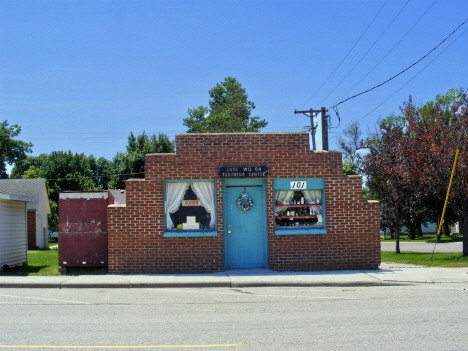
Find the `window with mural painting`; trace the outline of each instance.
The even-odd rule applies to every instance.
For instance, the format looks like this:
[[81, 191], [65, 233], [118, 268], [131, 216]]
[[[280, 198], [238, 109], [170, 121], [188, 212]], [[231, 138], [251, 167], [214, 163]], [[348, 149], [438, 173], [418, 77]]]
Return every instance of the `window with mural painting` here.
[[192, 181], [190, 182], [166, 182], [165, 189], [165, 211], [166, 231], [200, 231], [215, 230], [215, 202], [214, 181]]

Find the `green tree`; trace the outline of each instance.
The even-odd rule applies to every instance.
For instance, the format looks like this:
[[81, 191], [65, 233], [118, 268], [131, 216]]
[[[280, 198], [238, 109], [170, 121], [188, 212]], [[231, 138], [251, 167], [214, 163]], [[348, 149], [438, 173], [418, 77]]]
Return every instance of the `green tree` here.
[[189, 117], [185, 118], [183, 123], [188, 129], [187, 133], [224, 133], [247, 132], [258, 132], [268, 124], [267, 120], [262, 120], [257, 116], [251, 117], [251, 113], [255, 106], [253, 102], [248, 100], [248, 96], [245, 90], [237, 79], [232, 77], [227, 77], [224, 81], [217, 85], [209, 91], [210, 98], [209, 103], [209, 107], [200, 106], [196, 108], [188, 110]]
[[351, 161], [347, 160], [343, 161], [343, 175], [358, 175], [358, 168], [356, 164]]
[[33, 166], [38, 169], [40, 169], [44, 161], [48, 156], [49, 155], [44, 153], [37, 156], [29, 156], [29, 155], [25, 158], [15, 163], [10, 175], [10, 178], [15, 179], [19, 179], [23, 177], [24, 172], [28, 171]]
[[70, 151], [66, 152], [62, 151], [53, 151], [49, 156], [42, 161], [40, 176], [48, 180], [50, 190], [52, 190], [51, 197], [56, 203], [58, 200], [58, 191], [66, 190], [87, 191], [97, 189], [93, 179], [93, 174], [89, 159], [84, 153], [79, 154], [77, 153], [74, 154]]
[[157, 137], [154, 133], [150, 138], [144, 131], [142, 134], [136, 137], [132, 132], [128, 138], [127, 151], [126, 153], [117, 153], [109, 164], [107, 174], [109, 174], [109, 180], [108, 185], [110, 189], [125, 189], [125, 180], [132, 178], [144, 178], [145, 168], [145, 155], [152, 153], [175, 153], [175, 145], [173, 141], [170, 141], [168, 136], [163, 133], [159, 133]]
[[33, 144], [13, 139], [20, 134], [21, 130], [21, 126], [15, 125], [10, 126], [7, 120], [3, 121], [5, 122], [0, 123], [0, 157], [2, 162], [0, 172], [0, 178], [4, 179], [8, 178], [6, 171], [6, 165], [8, 164], [12, 165], [26, 158], [26, 153], [32, 152], [32, 148]]

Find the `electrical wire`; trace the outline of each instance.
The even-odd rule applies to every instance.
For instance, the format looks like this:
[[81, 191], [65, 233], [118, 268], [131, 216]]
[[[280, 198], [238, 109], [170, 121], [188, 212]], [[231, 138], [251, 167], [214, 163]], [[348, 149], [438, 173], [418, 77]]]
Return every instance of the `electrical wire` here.
[[421, 20], [429, 11], [435, 4], [438, 0], [435, 0], [432, 4], [416, 22], [401, 38], [382, 58], [366, 75], [362, 78], [351, 88], [336, 101], [340, 101], [342, 99], [351, 91], [361, 82], [382, 62], [395, 48], [412, 30]]
[[348, 52], [342, 60], [328, 77], [322, 84], [313, 94], [299, 109], [299, 110], [303, 108], [317, 93], [327, 82], [333, 75], [345, 60], [358, 43], [370, 27], [382, 10], [385, 6], [387, 4], [388, 0], [385, 1], [385, 2], [377, 13], [367, 27]]
[[[402, 86], [389, 97], [371, 111], [364, 116], [360, 119], [358, 121], [362, 120], [368, 116], [381, 106], [390, 99], [408, 84], [415, 78], [431, 64], [441, 55], [466, 32], [468, 31], [468, 27], [442, 51], [431, 61], [425, 66], [409, 80]], [[332, 108], [335, 109], [337, 105], [336, 105]]]
[[367, 90], [343, 100], [331, 107], [332, 109], [345, 102], [359, 96], [371, 91], [387, 83], [405, 72], [417, 64], [433, 52], [451, 36], [464, 24], [468, 21], [468, 17], [453, 31], [443, 40], [435, 47], [431, 50], [425, 55], [417, 61], [405, 69], [382, 83], [375, 86]]
[[392, 25], [394, 22], [399, 16], [410, 1], [411, 0], [408, 0], [398, 13], [377, 39], [355, 65], [338, 84], [331, 90], [329, 94], [318, 103], [317, 106], [320, 106], [324, 100], [326, 100], [336, 89], [355, 69], [367, 55], [373, 48], [386, 32]]

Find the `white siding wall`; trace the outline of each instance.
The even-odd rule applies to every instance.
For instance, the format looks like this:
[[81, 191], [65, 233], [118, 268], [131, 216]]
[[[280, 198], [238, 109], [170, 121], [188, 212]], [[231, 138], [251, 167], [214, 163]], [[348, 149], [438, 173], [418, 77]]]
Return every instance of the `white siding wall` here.
[[0, 200], [0, 269], [6, 264], [11, 266], [28, 262], [27, 261], [27, 240], [26, 217], [26, 203], [17, 201]]
[[[36, 245], [42, 248], [48, 248], [48, 240], [47, 242], [48, 234], [48, 217], [47, 217], [49, 209], [48, 205], [48, 201], [47, 192], [45, 184], [44, 185], [41, 192], [39, 198], [38, 210], [36, 213]], [[45, 233], [45, 240], [44, 237], [44, 231]]]

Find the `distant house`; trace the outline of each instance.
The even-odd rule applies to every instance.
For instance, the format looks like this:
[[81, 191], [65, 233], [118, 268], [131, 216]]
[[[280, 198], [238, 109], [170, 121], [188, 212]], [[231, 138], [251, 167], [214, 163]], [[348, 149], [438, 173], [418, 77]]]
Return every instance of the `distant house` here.
[[47, 215], [51, 213], [45, 180], [42, 178], [38, 178], [34, 179], [0, 179], [0, 192], [17, 196], [38, 199], [38, 202], [27, 202], [27, 241], [29, 250], [37, 247], [42, 248], [48, 248], [48, 217]]
[[28, 248], [27, 237], [27, 204], [33, 203], [38, 205], [39, 199], [2, 192], [0, 192], [0, 271], [7, 268], [27, 263], [27, 252]]

